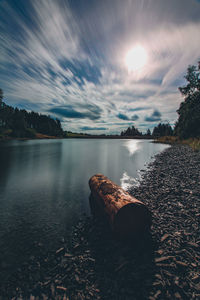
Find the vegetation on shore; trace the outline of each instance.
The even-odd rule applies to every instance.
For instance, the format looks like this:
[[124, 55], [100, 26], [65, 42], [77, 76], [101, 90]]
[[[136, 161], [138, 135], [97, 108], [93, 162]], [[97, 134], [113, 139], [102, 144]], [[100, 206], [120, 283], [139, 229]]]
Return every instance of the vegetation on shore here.
[[177, 144], [182, 144], [189, 145], [192, 149], [196, 151], [200, 151], [200, 139], [198, 138], [181, 139], [176, 136], [164, 136], [154, 140], [155, 143], [159, 143], [172, 144], [170, 145]]

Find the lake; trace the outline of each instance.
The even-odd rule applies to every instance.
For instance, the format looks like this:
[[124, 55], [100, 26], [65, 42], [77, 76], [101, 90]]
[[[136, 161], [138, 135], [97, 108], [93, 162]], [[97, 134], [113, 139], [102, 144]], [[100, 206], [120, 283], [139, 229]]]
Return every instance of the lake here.
[[97, 173], [102, 173], [118, 184], [126, 189], [133, 184], [137, 184], [140, 174], [140, 170], [145, 168], [152, 159], [153, 156], [169, 146], [162, 144], [157, 144], [153, 143], [149, 140], [91, 139], [59, 139], [57, 140], [42, 140], [12, 141], [0, 143], [0, 263], [0, 267], [7, 270], [12, 269], [26, 258], [31, 255], [34, 245], [41, 243], [46, 245], [46, 247], [56, 247], [57, 243], [80, 217], [83, 214], [89, 215], [90, 211], [88, 202], [89, 192], [88, 181], [91, 176]]

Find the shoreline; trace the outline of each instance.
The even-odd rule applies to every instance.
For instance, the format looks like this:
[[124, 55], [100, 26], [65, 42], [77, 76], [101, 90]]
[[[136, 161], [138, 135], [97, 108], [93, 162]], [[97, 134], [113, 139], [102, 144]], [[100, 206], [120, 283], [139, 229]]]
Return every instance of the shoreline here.
[[64, 137], [46, 136], [40, 136], [42, 137], [30, 138], [16, 138], [12, 137], [0, 138], [0, 142], [11, 141], [16, 140], [20, 141], [33, 140], [58, 139], [140, 139], [149, 140], [153, 140], [153, 138], [146, 137], [142, 137], [138, 136], [139, 137], [125, 136], [74, 136]]
[[67, 299], [71, 300], [86, 299], [124, 300], [143, 299], [198, 299], [200, 295], [200, 276], [198, 272], [200, 265], [200, 239], [198, 220], [200, 216], [199, 198], [200, 190], [198, 184], [200, 180], [200, 152], [195, 152], [187, 146], [175, 145], [157, 155], [144, 174], [139, 187], [132, 187], [129, 191], [132, 195], [145, 203], [153, 213], [153, 223], [151, 234], [135, 245], [124, 245], [112, 239], [109, 231], [100, 223], [85, 217], [74, 226], [70, 236], [65, 236], [58, 249], [47, 253], [41, 244], [37, 246], [37, 255], [33, 256], [19, 269], [8, 277], [4, 283], [0, 282], [1, 286], [0, 299], [18, 299], [21, 295], [22, 299], [38, 299]]

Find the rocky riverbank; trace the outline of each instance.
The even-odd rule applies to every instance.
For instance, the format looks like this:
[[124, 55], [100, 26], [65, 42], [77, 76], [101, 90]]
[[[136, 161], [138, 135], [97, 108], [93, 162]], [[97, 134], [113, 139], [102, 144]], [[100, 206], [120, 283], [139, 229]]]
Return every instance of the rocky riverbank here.
[[112, 239], [110, 233], [104, 225], [89, 218], [84, 218], [73, 228], [70, 237], [63, 237], [59, 249], [46, 252], [45, 245], [37, 244], [35, 253], [18, 270], [1, 279], [0, 286], [0, 299], [66, 299], [70, 300], [83, 299], [127, 300], [158, 299], [200, 299], [200, 232], [199, 228], [200, 212], [200, 152], [194, 152], [188, 147], [179, 145], [170, 148], [159, 154], [144, 175], [139, 187], [132, 188], [131, 193], [137, 198], [147, 204], [153, 215], [153, 222], [151, 234], [141, 238], [141, 241], [136, 244], [124, 245]]

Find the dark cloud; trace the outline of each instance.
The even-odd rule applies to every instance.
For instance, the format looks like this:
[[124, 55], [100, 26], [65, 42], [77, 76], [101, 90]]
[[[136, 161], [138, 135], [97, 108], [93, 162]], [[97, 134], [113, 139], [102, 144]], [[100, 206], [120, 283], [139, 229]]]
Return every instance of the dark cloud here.
[[154, 111], [150, 116], [146, 116], [145, 119], [145, 121], [150, 122], [156, 122], [161, 120], [161, 116], [162, 116], [160, 112], [158, 110], [154, 110]]
[[85, 131], [100, 130], [106, 130], [109, 128], [103, 127], [95, 127], [83, 126], [85, 127], [81, 127], [80, 129]]
[[130, 121], [135, 121], [139, 118], [137, 114], [136, 116], [136, 114], [131, 117], [128, 117], [127, 115], [120, 113], [117, 115], [118, 118], [123, 120]]
[[129, 117], [124, 114], [119, 113], [117, 116], [119, 119], [125, 120], [129, 121], [130, 120]]
[[130, 119], [130, 120], [135, 121], [139, 119], [139, 116], [135, 114], [136, 115], [133, 115]]
[[117, 125], [122, 126], [127, 126], [125, 127], [130, 126], [133, 124], [133, 123], [129, 121], [130, 122], [118, 122], [108, 123], [109, 126], [117, 126], [115, 125], [119, 126]]
[[152, 117], [161, 117], [161, 113], [157, 110], [154, 110], [153, 115], [152, 113]]
[[93, 106], [90, 110], [79, 112], [81, 111], [77, 111], [72, 108], [68, 106], [64, 107], [56, 107], [49, 110], [49, 112], [51, 112], [55, 114], [59, 115], [65, 118], [80, 119], [85, 119], [96, 120], [100, 119], [101, 115], [101, 110], [100, 108], [98, 109], [94, 107]]
[[146, 106], [143, 107], [131, 108], [127, 110], [131, 112], [140, 111], [152, 109], [152, 107]]

